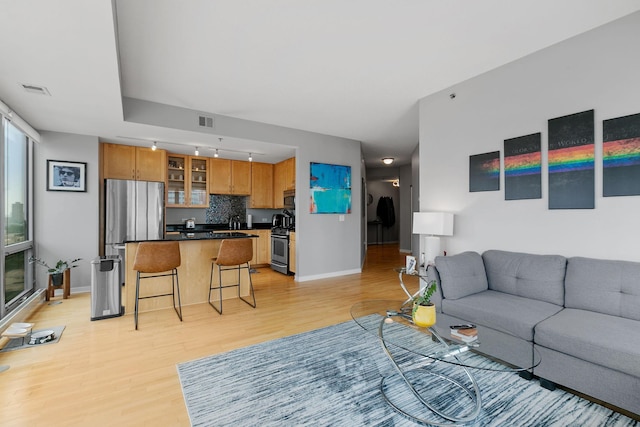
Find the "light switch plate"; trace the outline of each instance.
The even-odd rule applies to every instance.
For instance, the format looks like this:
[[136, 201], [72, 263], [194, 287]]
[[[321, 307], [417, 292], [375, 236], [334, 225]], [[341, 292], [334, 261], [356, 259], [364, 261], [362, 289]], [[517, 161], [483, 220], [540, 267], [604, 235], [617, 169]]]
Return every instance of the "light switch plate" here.
[[345, 220], [345, 216], [343, 215], [339, 215], [339, 221], [342, 222]]

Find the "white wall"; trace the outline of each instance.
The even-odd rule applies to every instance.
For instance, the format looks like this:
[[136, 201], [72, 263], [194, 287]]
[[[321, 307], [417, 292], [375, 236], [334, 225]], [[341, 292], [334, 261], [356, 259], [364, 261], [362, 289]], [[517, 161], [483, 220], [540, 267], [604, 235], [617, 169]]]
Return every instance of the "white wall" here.
[[[71, 271], [71, 292], [80, 288], [85, 291], [89, 289], [91, 280], [90, 262], [98, 255], [98, 237], [99, 217], [98, 200], [99, 196], [98, 179], [98, 137], [51, 132], [41, 132], [41, 142], [35, 145], [34, 154], [34, 214], [37, 256], [51, 263], [55, 263], [59, 259], [68, 259], [83, 258], [79, 265]], [[46, 191], [46, 168], [48, 159], [81, 162], [87, 162], [87, 192], [78, 192]], [[36, 267], [37, 288], [47, 287], [47, 274], [44, 268]]]
[[[454, 236], [443, 240], [443, 247], [453, 254], [468, 250], [481, 252], [490, 248], [538, 253], [555, 253], [567, 256], [583, 256], [610, 259], [640, 260], [640, 196], [602, 198], [602, 120], [640, 112], [640, 93], [638, 41], [640, 37], [640, 12], [611, 23], [420, 100], [420, 211], [441, 210], [455, 212]], [[595, 209], [577, 210], [548, 210], [547, 141], [547, 120], [582, 111], [595, 109]], [[504, 201], [504, 179], [501, 175], [500, 191], [472, 193], [468, 191], [469, 155], [499, 150], [503, 157], [503, 140], [536, 132], [541, 132], [543, 149], [542, 200]], [[456, 99], [450, 99], [449, 94], [454, 92]]]

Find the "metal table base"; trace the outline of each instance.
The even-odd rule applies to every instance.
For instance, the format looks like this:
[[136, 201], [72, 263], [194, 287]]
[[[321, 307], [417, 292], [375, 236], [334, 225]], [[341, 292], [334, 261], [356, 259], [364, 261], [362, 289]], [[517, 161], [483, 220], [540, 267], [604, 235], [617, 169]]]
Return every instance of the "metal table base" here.
[[[380, 390], [387, 403], [397, 412], [406, 417], [419, 423], [440, 426], [453, 426], [468, 423], [475, 420], [480, 413], [482, 405], [481, 393], [476, 380], [467, 367], [460, 365], [459, 369], [463, 369], [472, 387], [466, 385], [454, 378], [440, 373], [434, 372], [430, 369], [437, 361], [429, 358], [426, 367], [405, 371], [395, 360], [384, 339], [383, 327], [387, 318], [385, 317], [380, 322], [378, 333], [383, 350], [408, 389], [422, 406], [426, 408], [443, 419], [426, 419], [400, 407], [386, 391], [386, 383], [392, 376], [383, 377], [380, 383]], [[440, 410], [418, 391], [409, 376], [410, 373], [417, 373], [423, 376], [437, 377], [449, 383], [455, 388], [467, 395], [473, 403], [471, 408], [460, 413], [450, 413]], [[448, 350], [449, 346], [433, 329], [429, 328], [432, 335]], [[451, 356], [459, 360], [456, 355], [462, 351], [458, 348], [451, 352]], [[468, 347], [461, 350], [467, 351]]]

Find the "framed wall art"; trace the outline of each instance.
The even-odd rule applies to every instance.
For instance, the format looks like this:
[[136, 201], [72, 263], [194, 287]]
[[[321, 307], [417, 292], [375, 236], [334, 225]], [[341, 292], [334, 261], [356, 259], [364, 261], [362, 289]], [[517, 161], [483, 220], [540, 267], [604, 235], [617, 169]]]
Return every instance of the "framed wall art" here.
[[594, 156], [594, 110], [590, 110], [549, 120], [548, 125], [549, 147], [548, 151], [549, 209], [593, 209], [595, 205]]
[[494, 191], [500, 190], [500, 151], [492, 152], [474, 155], [471, 155], [469, 161], [469, 192]]
[[47, 191], [59, 191], [82, 192], [86, 192], [86, 175], [87, 163], [83, 162], [77, 162], [54, 160], [47, 160]]
[[640, 195], [640, 114], [626, 116], [603, 121], [603, 197]]
[[347, 166], [310, 162], [310, 213], [315, 214], [319, 214], [336, 213], [340, 214], [351, 213], [351, 167]]
[[505, 200], [536, 199], [541, 199], [541, 133], [535, 133], [530, 135], [504, 140], [504, 161], [505, 183]]

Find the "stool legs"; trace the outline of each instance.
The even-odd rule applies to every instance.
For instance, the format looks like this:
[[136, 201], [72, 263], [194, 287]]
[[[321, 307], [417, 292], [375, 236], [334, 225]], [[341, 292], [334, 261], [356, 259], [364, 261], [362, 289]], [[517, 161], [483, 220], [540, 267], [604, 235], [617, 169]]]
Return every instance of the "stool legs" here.
[[[222, 314], [222, 289], [229, 287], [238, 287], [238, 298], [254, 308], [256, 308], [256, 303], [254, 290], [253, 288], [250, 270], [250, 266], [248, 262], [246, 263], [246, 267], [241, 265], [227, 268], [223, 268], [214, 262], [212, 263], [210, 279], [209, 304], [220, 314]], [[252, 299], [252, 302], [244, 298], [240, 294], [241, 270], [246, 268], [249, 275], [249, 285], [250, 295]], [[222, 284], [222, 272], [227, 270], [238, 270], [237, 284], [225, 285]], [[211, 297], [212, 291], [216, 289], [218, 290], [219, 298], [219, 308], [212, 302]], [[213, 274], [216, 264], [218, 268], [218, 287], [213, 287]]]
[[[178, 273], [177, 269], [173, 268], [170, 273], [148, 276], [141, 276], [140, 271], [137, 271], [136, 280], [136, 291], [135, 304], [134, 317], [135, 329], [138, 329], [139, 300], [142, 299], [152, 298], [171, 295], [172, 297], [174, 309], [180, 320], [183, 321], [181, 308], [181, 304]], [[155, 277], [162, 277], [165, 276], [172, 276], [172, 288], [171, 293], [146, 296], [147, 297], [140, 297], [139, 293], [140, 284], [140, 280], [143, 279]], [[176, 304], [176, 293], [177, 295], [177, 307]]]

